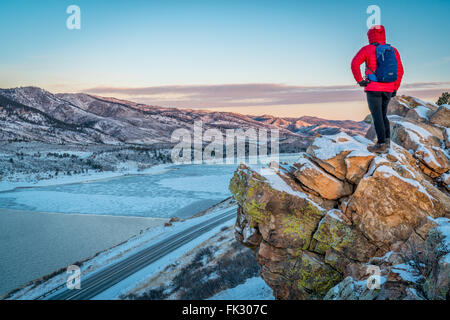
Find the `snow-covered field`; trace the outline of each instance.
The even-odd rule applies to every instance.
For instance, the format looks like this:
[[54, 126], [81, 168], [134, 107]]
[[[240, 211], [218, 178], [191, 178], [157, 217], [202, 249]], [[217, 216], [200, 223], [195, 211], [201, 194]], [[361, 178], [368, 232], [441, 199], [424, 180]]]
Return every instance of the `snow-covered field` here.
[[77, 183], [59, 184], [19, 189], [9, 192], [0, 192], [0, 207], [21, 210], [67, 213], [77, 213], [110, 215], [133, 216], [160, 217], [164, 218], [176, 215], [183, 217], [189, 216], [205, 209], [229, 196], [228, 182], [234, 170], [233, 166], [177, 166], [159, 167], [144, 174], [115, 177], [111, 176], [100, 180], [94, 180]]
[[0, 192], [10, 192], [16, 189], [53, 186], [60, 185], [82, 183], [86, 183], [114, 178], [118, 178], [130, 175], [136, 175], [155, 174], [161, 172], [163, 172], [168, 165], [164, 164], [156, 165], [144, 170], [139, 170], [135, 164], [128, 164], [124, 163], [119, 167], [117, 171], [101, 171], [103, 172], [91, 171], [85, 173], [68, 176], [69, 175], [63, 175], [55, 176], [50, 179], [40, 180], [30, 179], [29, 175], [23, 174], [15, 174], [13, 180], [0, 180]]
[[[42, 180], [35, 183], [0, 181], [0, 208], [46, 212], [110, 215], [155, 217], [164, 218], [175, 216], [187, 217], [206, 209], [231, 195], [228, 189], [229, 182], [237, 165], [158, 165], [140, 172], [135, 169], [124, 172], [106, 172], [83, 175], [57, 177], [49, 180]], [[295, 160], [298, 155], [281, 155], [280, 160], [285, 161]]]

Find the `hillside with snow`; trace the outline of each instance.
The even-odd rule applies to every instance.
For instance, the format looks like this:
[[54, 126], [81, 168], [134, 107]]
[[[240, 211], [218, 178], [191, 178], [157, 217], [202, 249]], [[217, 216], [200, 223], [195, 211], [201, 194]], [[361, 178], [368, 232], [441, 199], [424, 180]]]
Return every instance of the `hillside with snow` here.
[[4, 142], [30, 141], [54, 144], [69, 144], [80, 145], [93, 144], [155, 146], [162, 145], [166, 147], [172, 145], [171, 135], [174, 130], [180, 128], [192, 129], [194, 121], [202, 121], [204, 130], [215, 128], [223, 132], [227, 129], [279, 129], [281, 151], [285, 145], [289, 150], [306, 148], [316, 132], [320, 132], [344, 130], [348, 134], [360, 134], [369, 128], [365, 122], [345, 121], [333, 121], [316, 118], [304, 117], [297, 119], [288, 119], [269, 117], [256, 117], [228, 112], [215, 112], [199, 110], [157, 107], [111, 98], [106, 98], [82, 93], [72, 94], [53, 94], [40, 88], [32, 87], [22, 87], [11, 89], [0, 89], [0, 140]]

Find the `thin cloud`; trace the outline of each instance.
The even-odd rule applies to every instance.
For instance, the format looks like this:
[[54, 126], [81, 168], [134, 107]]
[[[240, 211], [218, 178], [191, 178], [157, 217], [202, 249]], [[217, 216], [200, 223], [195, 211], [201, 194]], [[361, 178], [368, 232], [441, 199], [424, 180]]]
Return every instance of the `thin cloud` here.
[[446, 64], [450, 62], [450, 56], [446, 56], [437, 60], [426, 62], [425, 61], [424, 66], [429, 67], [434, 67]]
[[[106, 96], [110, 95], [143, 103], [172, 107], [206, 108], [211, 107], [248, 107], [255, 106], [288, 105], [339, 102], [359, 100], [365, 98], [362, 89], [355, 85], [331, 86], [324, 87], [320, 86], [311, 87], [280, 84], [255, 84], [194, 85], [176, 86], [178, 85], [133, 88], [121, 87], [97, 87], [83, 90], [87, 93]], [[429, 95], [435, 95], [450, 88], [450, 82], [426, 82], [402, 85], [402, 90], [412, 95], [416, 92], [421, 94], [425, 92]]]

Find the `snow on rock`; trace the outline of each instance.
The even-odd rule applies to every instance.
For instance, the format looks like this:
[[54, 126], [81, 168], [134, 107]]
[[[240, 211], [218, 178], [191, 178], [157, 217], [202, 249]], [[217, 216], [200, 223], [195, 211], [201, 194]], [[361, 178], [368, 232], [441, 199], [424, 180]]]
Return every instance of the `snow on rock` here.
[[413, 109], [416, 114], [421, 118], [428, 120], [428, 115], [430, 114], [431, 110], [428, 108], [423, 106], [419, 106]]
[[419, 192], [420, 192], [427, 196], [430, 200], [433, 199], [435, 200], [427, 191], [424, 187], [424, 186], [420, 184], [417, 180], [406, 178], [401, 176], [390, 166], [384, 165], [380, 165], [375, 171], [380, 172], [388, 176], [395, 177], [411, 185], [412, 186], [417, 188]]
[[438, 126], [446, 128], [450, 127], [450, 109], [447, 105], [443, 105], [438, 108], [438, 109], [430, 118], [430, 123], [431, 123]]
[[[367, 139], [359, 136], [351, 137], [344, 133], [340, 133], [332, 136], [323, 136], [315, 139], [312, 145], [308, 148], [306, 152], [312, 159], [316, 163], [326, 171], [341, 180], [348, 178], [354, 183], [361, 178], [361, 171], [365, 169], [364, 167], [368, 165], [373, 156], [368, 152], [367, 148], [370, 143]], [[347, 176], [348, 166], [350, 166], [354, 169], [360, 166], [361, 170], [359, 170], [349, 172]], [[357, 162], [353, 165], [346, 163], [346, 159]]]
[[367, 152], [366, 146], [364, 142], [359, 142], [364, 140], [360, 138], [355, 138], [341, 132], [335, 135], [327, 136], [323, 136], [314, 140], [312, 144], [311, 151], [312, 155], [316, 158], [323, 160], [328, 160], [335, 157], [343, 152], [360, 152], [364, 153]]
[[432, 134], [427, 130], [421, 127], [410, 122], [402, 121], [397, 121], [396, 123], [402, 126], [407, 130], [409, 134], [411, 134], [414, 139], [417, 143], [420, 143], [421, 138], [426, 139], [432, 136]]
[[274, 300], [272, 289], [266, 284], [262, 278], [258, 277], [252, 277], [254, 278], [247, 279], [245, 283], [239, 285], [233, 288], [225, 290], [210, 298], [207, 300]]
[[333, 209], [329, 211], [326, 214], [339, 221], [344, 222], [343, 219], [343, 214], [341, 210], [337, 209]]
[[440, 217], [433, 220], [439, 225], [436, 228], [437, 231], [443, 235], [443, 244], [444, 246], [448, 246], [450, 249], [450, 219], [444, 217]]
[[[298, 197], [309, 200], [308, 196], [303, 192], [294, 189], [289, 185], [288, 185], [286, 181], [282, 179], [280, 175], [284, 176], [285, 174], [281, 171], [275, 169], [267, 168], [256, 168], [255, 173], [256, 171], [260, 175], [266, 180], [270, 187], [276, 190], [287, 193], [293, 196]], [[311, 204], [315, 206], [318, 210], [324, 210], [316, 203], [311, 200]], [[250, 170], [251, 168], [255, 169], [255, 167], [250, 166]]]
[[444, 174], [443, 174], [441, 178], [444, 185], [449, 192], [450, 190], [450, 173], [446, 173]]
[[411, 154], [420, 161], [420, 165], [423, 172], [432, 178], [436, 178], [445, 173], [450, 169], [449, 156], [446, 147], [446, 130], [429, 122], [419, 122], [409, 119], [398, 117], [389, 118], [392, 124], [392, 140], [408, 150], [411, 150]]
[[416, 283], [422, 279], [422, 275], [418, 274], [417, 270], [413, 268], [410, 264], [404, 263], [395, 265], [391, 268], [391, 272], [392, 272], [398, 275], [402, 280], [413, 283]]
[[[378, 294], [379, 290], [374, 290], [369, 288], [367, 279], [363, 280], [357, 280], [350, 276], [348, 276], [341, 282], [329, 290], [323, 300], [371, 300], [375, 299]], [[381, 286], [385, 284], [387, 280], [386, 277], [381, 276], [379, 279], [379, 285]]]

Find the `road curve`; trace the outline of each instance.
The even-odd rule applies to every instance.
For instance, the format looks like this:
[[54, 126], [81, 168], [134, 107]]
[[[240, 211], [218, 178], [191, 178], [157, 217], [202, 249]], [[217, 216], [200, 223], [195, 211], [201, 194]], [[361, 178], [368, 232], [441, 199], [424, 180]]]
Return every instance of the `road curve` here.
[[[194, 239], [220, 225], [236, 216], [234, 208], [180, 232], [160, 241], [153, 245], [134, 254], [129, 257], [106, 268], [81, 281], [81, 289], [77, 290], [71, 290], [67, 289], [47, 298], [51, 300], [89, 300], [121, 281], [145, 267]], [[45, 298], [44, 295], [39, 298]]]

